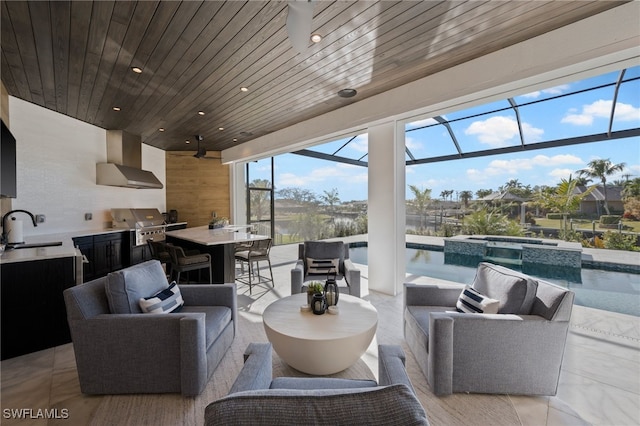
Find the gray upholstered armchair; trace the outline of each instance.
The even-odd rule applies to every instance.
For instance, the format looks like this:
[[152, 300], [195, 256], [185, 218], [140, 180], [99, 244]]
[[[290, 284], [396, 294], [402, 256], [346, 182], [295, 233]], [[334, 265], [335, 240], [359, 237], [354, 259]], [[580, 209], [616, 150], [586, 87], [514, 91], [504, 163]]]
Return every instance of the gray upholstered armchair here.
[[[332, 269], [336, 274], [336, 278], [340, 292], [352, 295], [357, 297], [361, 297], [360, 277], [360, 270], [356, 268], [349, 258], [349, 245], [341, 241], [307, 241], [299, 245], [298, 250], [298, 260], [295, 266], [291, 271], [291, 294], [295, 294], [306, 291], [306, 282], [314, 280], [323, 281], [327, 279], [327, 269]], [[312, 268], [311, 262], [332, 262], [332, 266], [321, 265], [317, 268]]]
[[209, 404], [205, 410], [205, 422], [206, 426], [221, 425], [272, 425], [279, 424], [290, 425], [297, 424], [334, 425], [359, 424], [376, 425], [429, 425], [426, 412], [415, 395], [413, 387], [405, 369], [405, 354], [399, 345], [378, 345], [378, 381], [324, 377], [284, 377], [272, 378], [272, 347], [270, 343], [250, 343], [245, 352], [245, 363], [227, 396]]
[[574, 297], [574, 293], [566, 289], [493, 264], [480, 263], [472, 287], [485, 296], [500, 302], [497, 314], [456, 312], [456, 307], [464, 285], [419, 285], [405, 283], [404, 336], [434, 393], [441, 395], [460, 392], [541, 395], [556, 395]]
[[110, 274], [104, 277], [63, 291], [74, 349], [81, 390], [85, 394], [167, 393], [179, 392], [186, 396], [195, 396], [201, 393], [215, 369], [235, 338], [237, 324], [236, 284], [196, 285], [179, 286], [184, 305], [179, 312], [163, 313], [143, 313], [139, 305], [140, 298], [146, 298], [168, 288], [167, 279], [159, 261], [151, 260]]

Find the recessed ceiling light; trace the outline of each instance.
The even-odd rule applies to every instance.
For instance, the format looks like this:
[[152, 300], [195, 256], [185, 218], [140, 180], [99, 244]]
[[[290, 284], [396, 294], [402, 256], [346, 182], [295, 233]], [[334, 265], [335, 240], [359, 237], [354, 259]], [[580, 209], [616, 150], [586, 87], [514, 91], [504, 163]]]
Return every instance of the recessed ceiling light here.
[[338, 92], [339, 97], [348, 98], [355, 96], [357, 93], [358, 92], [354, 89], [351, 89], [347, 88], [348, 89], [343, 89]]
[[206, 114], [205, 113], [204, 111], [198, 111], [198, 114], [202, 116]]
[[224, 127], [219, 127], [218, 129], [219, 131], [223, 131], [224, 129]]
[[322, 39], [322, 35], [315, 33], [316, 34], [312, 34], [310, 38], [313, 43], [319, 43]]
[[242, 87], [239, 89], [243, 92], [247, 92], [249, 89], [246, 87]]
[[190, 140], [185, 140], [186, 145], [187, 144], [190, 144]]
[[233, 138], [233, 142], [237, 142], [239, 140], [237, 138]]
[[142, 73], [142, 69], [138, 67], [131, 67], [132, 71], [138, 74], [141, 74]]
[[166, 130], [163, 128], [159, 128], [158, 131], [163, 132]]
[[113, 110], [115, 111], [119, 111], [122, 109], [119, 107], [113, 107]]

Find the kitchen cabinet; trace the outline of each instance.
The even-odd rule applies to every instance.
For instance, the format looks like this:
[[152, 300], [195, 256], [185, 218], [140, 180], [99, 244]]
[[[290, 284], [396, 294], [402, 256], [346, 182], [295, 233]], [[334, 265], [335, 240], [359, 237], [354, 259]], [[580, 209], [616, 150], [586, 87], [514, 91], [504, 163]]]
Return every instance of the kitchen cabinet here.
[[148, 245], [135, 246], [133, 243], [136, 239], [135, 235], [135, 231], [129, 231], [129, 243], [128, 245], [130, 248], [129, 265], [137, 264], [151, 259], [150, 251]]
[[78, 248], [81, 252], [83, 256], [83, 282], [87, 282], [94, 279], [95, 275], [95, 271], [93, 257], [94, 259], [93, 242], [93, 236], [87, 236], [81, 237], [73, 238], [74, 246]]
[[97, 277], [105, 276], [112, 271], [118, 270], [123, 268], [122, 251], [123, 245], [123, 237], [122, 233], [111, 233], [109, 234], [102, 234], [94, 236], [93, 252], [94, 256], [94, 275]]
[[123, 232], [114, 232], [116, 233], [99, 234], [91, 236], [77, 237], [73, 239], [75, 247], [78, 247], [88, 262], [83, 264], [83, 281], [85, 282], [105, 276], [110, 272], [121, 269], [125, 266], [124, 262], [123, 249], [126, 243], [126, 239]]
[[75, 268], [76, 256], [1, 264], [0, 271], [2, 277], [1, 294], [1, 360], [61, 345], [71, 341], [63, 295], [65, 289], [75, 285]]

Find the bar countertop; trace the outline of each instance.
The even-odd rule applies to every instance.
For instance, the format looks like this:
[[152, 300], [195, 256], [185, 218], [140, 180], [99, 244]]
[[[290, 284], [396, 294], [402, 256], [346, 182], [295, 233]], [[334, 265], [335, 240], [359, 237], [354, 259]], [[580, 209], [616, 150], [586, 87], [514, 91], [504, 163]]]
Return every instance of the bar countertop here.
[[222, 228], [214, 229], [209, 229], [208, 226], [201, 226], [166, 232], [167, 236], [181, 239], [205, 246], [209, 246], [267, 239], [268, 237], [261, 235], [257, 235], [239, 231], [247, 228], [243, 226], [231, 226]]

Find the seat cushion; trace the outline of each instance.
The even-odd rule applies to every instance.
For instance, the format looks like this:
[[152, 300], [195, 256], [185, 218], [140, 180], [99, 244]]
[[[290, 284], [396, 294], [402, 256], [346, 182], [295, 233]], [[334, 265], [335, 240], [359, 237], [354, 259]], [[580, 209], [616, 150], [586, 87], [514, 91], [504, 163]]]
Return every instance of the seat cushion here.
[[169, 284], [163, 268], [158, 260], [151, 260], [118, 271], [109, 273], [105, 285], [105, 290], [109, 304], [110, 312], [114, 314], [119, 314], [142, 313], [139, 303], [140, 299], [152, 296], [165, 289], [168, 288]]
[[296, 390], [280, 389], [249, 391], [235, 393], [209, 404], [205, 410], [205, 425], [260, 425], [293, 424], [337, 425], [356, 424], [379, 425], [429, 425], [426, 413], [413, 392], [404, 383], [390, 386], [334, 390]]
[[210, 262], [209, 261], [209, 256], [202, 254], [197, 254], [199, 255], [195, 255], [183, 257], [179, 257], [178, 260], [178, 264], [181, 265], [191, 265]]
[[304, 389], [308, 390], [319, 389], [336, 389], [359, 388], [374, 387], [378, 385], [375, 380], [365, 380], [321, 377], [276, 377], [271, 383], [270, 389], [296, 389], [300, 390]]
[[208, 350], [232, 319], [232, 315], [231, 309], [225, 306], [184, 306], [179, 313], [205, 313], [205, 328], [206, 346]]
[[498, 265], [482, 262], [478, 266], [472, 287], [484, 295], [490, 298], [499, 300], [501, 302], [497, 313], [504, 314], [529, 315], [536, 295], [537, 287], [537, 281], [526, 275]]

